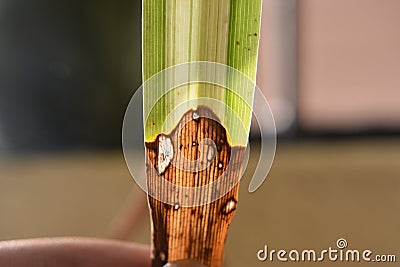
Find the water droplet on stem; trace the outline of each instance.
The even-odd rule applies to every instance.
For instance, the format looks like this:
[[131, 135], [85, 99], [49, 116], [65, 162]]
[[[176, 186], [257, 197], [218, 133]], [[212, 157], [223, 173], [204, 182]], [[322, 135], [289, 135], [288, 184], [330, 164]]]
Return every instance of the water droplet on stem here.
[[166, 254], [162, 251], [159, 252], [159, 257], [162, 262], [166, 260]]
[[195, 112], [194, 111], [192, 117], [194, 120], [198, 120], [200, 118], [198, 114]]
[[208, 148], [207, 155], [207, 160], [210, 162], [214, 160], [215, 154], [215, 148], [213, 146], [209, 146]]
[[172, 160], [174, 155], [172, 143], [171, 139], [167, 136], [161, 135], [159, 138], [158, 159], [158, 170], [159, 174], [160, 174], [164, 173], [167, 168]]
[[232, 212], [236, 209], [237, 203], [236, 199], [232, 198], [228, 199], [226, 203], [224, 205], [221, 210], [222, 214], [226, 215]]

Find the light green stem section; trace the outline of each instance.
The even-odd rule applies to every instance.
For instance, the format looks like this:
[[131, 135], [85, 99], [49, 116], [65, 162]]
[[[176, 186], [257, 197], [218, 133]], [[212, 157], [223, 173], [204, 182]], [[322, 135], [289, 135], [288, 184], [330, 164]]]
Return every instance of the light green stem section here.
[[[253, 81], [256, 76], [261, 10], [262, 0], [143, 0], [142, 39], [143, 80], [145, 81], [160, 71], [177, 64], [196, 61], [211, 61], [225, 64], [237, 69]], [[165, 124], [166, 118], [174, 108], [185, 101], [202, 97], [212, 98], [221, 101], [227, 105], [225, 110], [213, 110], [219, 116], [229, 115], [228, 109], [232, 109], [239, 117], [240, 121], [226, 118], [221, 121], [231, 137], [240, 122], [246, 129], [246, 135], [230, 139], [231, 145], [246, 145], [248, 132], [250, 126], [252, 102], [254, 89], [243, 86], [243, 91], [238, 94], [226, 89], [210, 84], [204, 84], [200, 83], [181, 86], [167, 93], [157, 102], [154, 96], [162, 94], [173, 83], [174, 74], [161, 82], [157, 88], [144, 88], [144, 104], [145, 114], [150, 113], [145, 123], [145, 142], [153, 142], [159, 133], [167, 133], [172, 130], [182, 114], [176, 114], [174, 119]], [[240, 88], [241, 80], [227, 77], [228, 89], [230, 84]], [[190, 101], [185, 109], [196, 108], [196, 101]], [[238, 96], [245, 95], [245, 99]]]

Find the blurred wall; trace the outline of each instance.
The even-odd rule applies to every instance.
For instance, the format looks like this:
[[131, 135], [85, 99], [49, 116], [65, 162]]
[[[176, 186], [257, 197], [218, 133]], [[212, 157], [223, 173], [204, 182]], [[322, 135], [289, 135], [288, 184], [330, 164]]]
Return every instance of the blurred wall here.
[[400, 0], [300, 0], [299, 5], [298, 66], [298, 111], [299, 123], [303, 129], [310, 131], [356, 132], [374, 129], [393, 130], [400, 130]]
[[95, 0], [1, 0], [0, 6], [0, 151], [27, 151], [77, 148], [93, 148], [116, 147], [120, 145], [121, 126], [125, 108], [133, 92], [140, 84], [141, 61], [140, 56], [140, 1], [121, 0], [117, 1]]
[[[120, 146], [122, 121], [125, 109], [132, 94], [141, 83], [140, 34], [140, 1], [72, 0], [2, 0], [0, 7], [0, 151], [27, 151], [84, 148], [115, 148]], [[263, 23], [261, 31], [258, 83], [270, 102], [279, 133], [292, 132], [298, 127], [310, 133], [321, 131], [350, 133], [372, 128], [400, 130], [400, 18], [400, 1], [393, 0], [265, 0], [263, 8]]]
[[[274, 116], [277, 130], [279, 134], [293, 134], [296, 126], [296, 112], [297, 100], [296, 96], [297, 82], [297, 0], [264, 0], [263, 4], [262, 19], [258, 65], [257, 84], [267, 98]], [[255, 105], [264, 103], [258, 99], [254, 99]]]

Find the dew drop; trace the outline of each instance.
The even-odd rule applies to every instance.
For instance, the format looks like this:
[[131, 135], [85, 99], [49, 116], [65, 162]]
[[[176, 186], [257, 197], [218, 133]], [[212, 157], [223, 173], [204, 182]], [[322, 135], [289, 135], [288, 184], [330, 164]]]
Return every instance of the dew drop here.
[[207, 155], [207, 159], [209, 162], [213, 161], [213, 160], [215, 156], [215, 148], [213, 146], [209, 146], [208, 148]]
[[192, 142], [192, 146], [196, 146], [198, 144], [196, 142]]
[[194, 111], [192, 117], [194, 120], [198, 120], [199, 119], [199, 115], [195, 112]]
[[166, 254], [162, 251], [159, 252], [159, 257], [162, 262], [164, 262], [166, 259]]
[[178, 210], [180, 207], [179, 203], [175, 203], [174, 206], [174, 210]]
[[223, 163], [221, 162], [218, 163], [218, 168], [221, 169], [223, 168]]
[[236, 209], [237, 203], [236, 199], [232, 198], [230, 198], [224, 205], [221, 210], [222, 214], [226, 215], [232, 212]]
[[159, 174], [160, 174], [164, 173], [173, 158], [173, 148], [171, 139], [168, 137], [163, 135], [159, 137], [158, 160], [158, 168]]

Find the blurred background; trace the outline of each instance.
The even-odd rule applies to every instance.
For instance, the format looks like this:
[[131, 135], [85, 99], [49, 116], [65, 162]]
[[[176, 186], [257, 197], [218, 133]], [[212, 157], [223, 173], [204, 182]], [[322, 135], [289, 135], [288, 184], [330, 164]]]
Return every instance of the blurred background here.
[[[259, 63], [258, 84], [271, 104], [279, 135], [275, 161], [268, 179], [254, 195], [247, 192], [252, 167], [256, 164], [256, 155], [252, 155], [247, 173], [243, 179], [238, 211], [230, 230], [226, 251], [226, 266], [282, 265], [278, 262], [259, 263], [255, 254], [266, 244], [276, 249], [307, 248], [324, 249], [335, 244], [337, 238], [344, 237], [352, 248], [370, 249], [378, 253], [396, 254], [400, 257], [400, 19], [400, 0], [264, 0]], [[0, 240], [71, 235], [119, 238], [149, 243], [150, 231], [145, 195], [137, 188], [126, 167], [121, 150], [121, 128], [125, 109], [133, 93], [141, 85], [140, 28], [140, 1], [70, 0], [0, 0]], [[257, 138], [252, 138], [251, 145], [258, 148]]]

